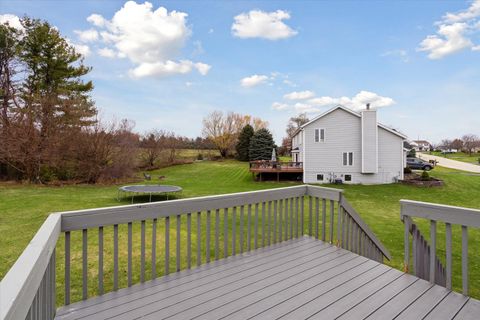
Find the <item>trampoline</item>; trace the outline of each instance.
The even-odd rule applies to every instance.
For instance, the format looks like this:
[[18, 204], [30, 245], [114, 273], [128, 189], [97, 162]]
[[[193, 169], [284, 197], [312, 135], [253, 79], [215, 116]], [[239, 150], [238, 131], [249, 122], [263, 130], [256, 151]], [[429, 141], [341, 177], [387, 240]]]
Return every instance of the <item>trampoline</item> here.
[[117, 200], [120, 201], [120, 193], [124, 193], [132, 195], [132, 202], [133, 204], [133, 199], [135, 195], [140, 194], [148, 194], [151, 203], [152, 198], [152, 194], [165, 194], [168, 201], [168, 194], [173, 193], [181, 192], [182, 188], [178, 186], [166, 185], [131, 185], [129, 186], [123, 186], [118, 189], [117, 196]]

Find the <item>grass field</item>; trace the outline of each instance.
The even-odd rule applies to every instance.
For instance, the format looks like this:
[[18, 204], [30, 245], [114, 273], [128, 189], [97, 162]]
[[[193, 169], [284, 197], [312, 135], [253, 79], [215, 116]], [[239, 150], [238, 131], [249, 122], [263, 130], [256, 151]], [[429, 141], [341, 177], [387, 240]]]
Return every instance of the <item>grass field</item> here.
[[[10, 184], [0, 184], [0, 248], [0, 278], [2, 278], [26, 246], [46, 217], [51, 212], [119, 205], [116, 199], [118, 186], [92, 186], [88, 185], [56, 187]], [[445, 187], [428, 189], [396, 184], [371, 186], [355, 185], [344, 185], [345, 196], [379, 238], [391, 252], [393, 259], [387, 263], [396, 268], [401, 268], [403, 259], [403, 225], [399, 218], [399, 199], [410, 199], [476, 208], [480, 208], [480, 176], [470, 175], [456, 171], [438, 167], [430, 174], [445, 181]], [[161, 183], [178, 185], [184, 188], [182, 197], [189, 197], [254, 190], [295, 185], [290, 182], [254, 182], [248, 170], [248, 164], [235, 161], [214, 162], [205, 161], [161, 169], [152, 172], [152, 183], [158, 183], [157, 176], [162, 175], [166, 177]], [[480, 249], [480, 230], [473, 230], [469, 233], [470, 253], [471, 295], [480, 298], [480, 257], [477, 253]], [[89, 236], [89, 244], [93, 249], [89, 251], [89, 265], [91, 269], [89, 280], [90, 294], [95, 294], [96, 282], [96, 235], [93, 231]], [[81, 266], [81, 256], [80, 252], [81, 232], [72, 233], [72, 245], [76, 243], [72, 249], [72, 261], [73, 271], [80, 274]], [[458, 229], [454, 229], [454, 280], [458, 289], [460, 273], [460, 241]], [[138, 258], [139, 244], [139, 224], [134, 226], [134, 259]], [[78, 299], [81, 292], [80, 279], [72, 279], [73, 299]], [[106, 245], [105, 268], [110, 268], [111, 254], [112, 249], [110, 245]], [[443, 235], [444, 227], [439, 225], [439, 252], [444, 251]], [[62, 261], [63, 238], [59, 240], [58, 261]], [[419, 223], [424, 235], [428, 236], [428, 226], [426, 222]], [[111, 230], [105, 230], [105, 244], [111, 243]], [[61, 264], [57, 273], [59, 284], [63, 282]], [[120, 242], [125, 241], [126, 230], [120, 229]], [[112, 286], [112, 279], [106, 274], [106, 289]], [[120, 264], [124, 266], [126, 258], [121, 248]], [[134, 269], [137, 281], [139, 267], [136, 263]], [[126, 286], [125, 277], [121, 277], [120, 286]], [[62, 292], [60, 284], [58, 301], [62, 301]], [[123, 204], [129, 203], [129, 199], [125, 199]], [[176, 265], [173, 259], [170, 266]], [[175, 224], [170, 226], [174, 230]], [[157, 269], [162, 270], [160, 264]], [[147, 231], [147, 240], [150, 235]], [[181, 237], [185, 236], [183, 231]]]
[[470, 163], [477, 164], [478, 166], [480, 157], [480, 153], [472, 153], [472, 155], [467, 154], [469, 153], [460, 152], [448, 154], [443, 154], [440, 152], [430, 152], [430, 154], [437, 156], [443, 157], [454, 160]]

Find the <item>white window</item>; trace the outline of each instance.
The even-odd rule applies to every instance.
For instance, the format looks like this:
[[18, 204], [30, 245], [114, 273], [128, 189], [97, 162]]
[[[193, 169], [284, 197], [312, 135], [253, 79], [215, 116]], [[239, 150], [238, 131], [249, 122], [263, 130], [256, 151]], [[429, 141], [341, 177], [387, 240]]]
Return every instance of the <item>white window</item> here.
[[315, 142], [324, 142], [325, 140], [325, 129], [321, 128], [321, 129], [316, 128], [318, 129], [315, 129]]
[[353, 166], [353, 162], [354, 157], [353, 152], [344, 152], [343, 155], [343, 165], [346, 166]]

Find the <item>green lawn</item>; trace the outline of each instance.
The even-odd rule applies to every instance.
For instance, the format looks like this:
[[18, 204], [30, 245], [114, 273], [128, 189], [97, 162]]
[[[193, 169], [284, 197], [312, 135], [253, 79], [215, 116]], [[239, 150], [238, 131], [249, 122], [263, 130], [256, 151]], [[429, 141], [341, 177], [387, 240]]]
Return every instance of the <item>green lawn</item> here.
[[[0, 183], [0, 248], [0, 279], [18, 257], [49, 213], [59, 211], [91, 208], [118, 205], [116, 198], [117, 186], [91, 186], [87, 185], [59, 187], [49, 187]], [[476, 208], [480, 208], [480, 176], [470, 175], [456, 171], [438, 167], [430, 174], [445, 181], [445, 187], [428, 189], [402, 185], [380, 185], [376, 186], [350, 185], [341, 186], [345, 191], [345, 196], [375, 233], [391, 252], [393, 259], [388, 264], [400, 269], [403, 261], [403, 225], [399, 218], [399, 199], [410, 199]], [[272, 188], [295, 185], [290, 182], [277, 183], [273, 182], [254, 182], [248, 170], [248, 164], [235, 161], [214, 162], [204, 161], [186, 165], [175, 166], [154, 171], [152, 183], [158, 183], [157, 176], [162, 175], [166, 177], [162, 183], [183, 186], [183, 197], [188, 197]], [[470, 251], [471, 295], [480, 298], [480, 255], [473, 253], [478, 253], [480, 248], [480, 232], [473, 229], [470, 233]], [[91, 294], [95, 294], [96, 278], [96, 254], [95, 245], [97, 240], [95, 232], [89, 232], [89, 247], [92, 245], [89, 255]], [[81, 232], [73, 232], [72, 237], [72, 268], [75, 273], [81, 274]], [[454, 259], [454, 274], [457, 290], [460, 278], [459, 257], [459, 230], [454, 229], [455, 238]], [[110, 268], [111, 254], [111, 229], [105, 230], [105, 268]], [[73, 299], [78, 300], [81, 289], [81, 280], [72, 278]], [[139, 225], [134, 225], [135, 258], [138, 258], [139, 238]], [[443, 226], [439, 226], [439, 252], [444, 250]], [[58, 261], [62, 261], [63, 237], [59, 240]], [[428, 226], [426, 222], [419, 222], [424, 235], [428, 236]], [[111, 288], [112, 278], [106, 273], [106, 289]], [[120, 264], [125, 267], [125, 256], [121, 247]], [[57, 274], [61, 285], [63, 274], [61, 263]], [[121, 225], [120, 233], [122, 243], [126, 233]], [[139, 267], [136, 263], [133, 268], [137, 275], [134, 279], [138, 281], [138, 271]], [[62, 298], [62, 288], [59, 284], [59, 302]], [[121, 277], [120, 285], [125, 286], [125, 277]], [[158, 260], [162, 260], [160, 244]], [[175, 244], [175, 238], [171, 238], [171, 244]], [[173, 259], [170, 266], [174, 268], [175, 263]], [[174, 231], [175, 225], [173, 221], [171, 227]], [[147, 275], [150, 268], [147, 262]], [[183, 231], [180, 237], [186, 237]], [[158, 269], [163, 270], [160, 263]], [[130, 203], [125, 199], [124, 204]], [[147, 231], [147, 240], [150, 235]]]
[[437, 156], [443, 157], [454, 160], [470, 163], [477, 164], [478, 166], [480, 157], [480, 153], [472, 153], [472, 155], [467, 154], [469, 153], [460, 152], [448, 154], [443, 154], [440, 152], [430, 152], [430, 154]]

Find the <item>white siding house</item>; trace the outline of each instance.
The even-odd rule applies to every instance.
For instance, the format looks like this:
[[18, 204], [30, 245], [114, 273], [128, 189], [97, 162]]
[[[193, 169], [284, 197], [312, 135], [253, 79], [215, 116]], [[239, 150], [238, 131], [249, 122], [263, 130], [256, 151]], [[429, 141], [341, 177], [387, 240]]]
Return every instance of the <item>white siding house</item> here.
[[292, 140], [292, 161], [303, 162], [303, 183], [329, 183], [340, 178], [344, 183], [363, 184], [377, 184], [392, 183], [399, 179], [403, 179], [404, 157], [403, 142], [406, 136], [377, 122], [376, 110], [365, 110], [359, 113], [340, 105], [320, 115], [304, 125], [297, 131]]

